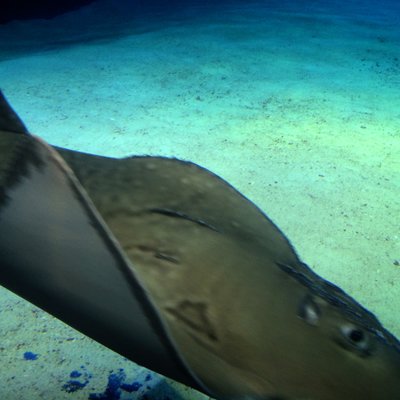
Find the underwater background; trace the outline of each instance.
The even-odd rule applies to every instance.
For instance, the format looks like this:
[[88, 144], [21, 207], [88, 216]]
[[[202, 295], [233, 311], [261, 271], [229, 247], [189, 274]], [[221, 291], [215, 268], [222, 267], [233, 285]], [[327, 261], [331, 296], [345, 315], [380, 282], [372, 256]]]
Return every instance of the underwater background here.
[[[254, 202], [280, 227], [293, 244], [302, 259], [317, 273], [341, 287], [377, 315], [386, 328], [400, 337], [400, 1], [263, 0], [255, 1], [139, 1], [99, 0], [80, 8], [48, 19], [16, 20], [0, 25], [0, 87], [30, 131], [54, 145], [95, 154], [117, 157], [144, 154], [175, 157], [195, 162], [221, 176]], [[0, 288], [0, 399], [109, 399], [195, 400], [208, 398], [140, 367], [96, 343], [4, 289]]]

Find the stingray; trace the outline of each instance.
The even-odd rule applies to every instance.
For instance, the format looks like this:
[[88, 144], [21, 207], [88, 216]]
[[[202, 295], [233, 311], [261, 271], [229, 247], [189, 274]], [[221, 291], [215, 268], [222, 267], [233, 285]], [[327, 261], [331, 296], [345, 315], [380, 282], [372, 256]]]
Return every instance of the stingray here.
[[220, 177], [193, 163], [170, 158], [138, 156], [116, 159], [81, 153], [51, 146], [29, 132], [1, 94], [0, 108], [0, 284], [13, 291], [99, 342], [146, 367], [219, 399], [252, 400], [282, 399], [325, 400], [400, 400], [400, 343], [374, 316], [340, 288], [318, 276], [300, 259], [284, 234], [260, 209]]

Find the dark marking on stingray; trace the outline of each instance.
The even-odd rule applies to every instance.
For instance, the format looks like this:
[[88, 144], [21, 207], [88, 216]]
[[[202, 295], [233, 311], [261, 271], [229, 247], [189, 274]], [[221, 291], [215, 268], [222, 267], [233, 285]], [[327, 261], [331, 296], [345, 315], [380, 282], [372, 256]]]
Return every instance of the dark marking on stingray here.
[[213, 341], [217, 341], [218, 339], [216, 331], [211, 322], [208, 316], [208, 308], [206, 304], [202, 302], [197, 302], [186, 300], [184, 300], [175, 307], [169, 307], [165, 309], [170, 313], [176, 318], [180, 320], [192, 329], [193, 329], [206, 335], [209, 339]]
[[191, 217], [188, 215], [181, 212], [169, 209], [159, 208], [153, 208], [149, 211], [171, 217], [184, 219], [195, 223], [219, 233], [223, 233], [221, 231], [212, 225], [202, 220]]
[[[176, 256], [169, 253], [163, 250], [160, 250], [154, 247], [146, 245], [138, 245], [137, 247], [139, 251], [146, 253], [151, 253], [155, 258], [163, 260], [171, 263], [178, 264], [180, 263], [180, 259]], [[132, 247], [127, 247], [127, 249], [130, 249], [135, 246], [130, 246]]]
[[157, 252], [155, 255], [156, 258], [172, 263], [177, 264], [179, 264], [179, 259], [171, 255], [167, 254], [163, 252]]

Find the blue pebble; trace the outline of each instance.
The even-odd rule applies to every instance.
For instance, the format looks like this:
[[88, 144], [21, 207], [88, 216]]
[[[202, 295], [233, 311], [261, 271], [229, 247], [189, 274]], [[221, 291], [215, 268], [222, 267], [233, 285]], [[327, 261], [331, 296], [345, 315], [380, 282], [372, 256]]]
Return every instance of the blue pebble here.
[[23, 354], [25, 360], [36, 360], [38, 357], [38, 355], [32, 352], [25, 352], [24, 355]]
[[126, 377], [125, 373], [124, 373], [123, 369], [119, 369], [119, 373], [110, 373], [108, 380], [108, 384], [106, 390], [102, 393], [92, 393], [88, 396], [90, 400], [119, 400], [121, 395], [121, 386]]
[[139, 382], [134, 382], [131, 384], [121, 384], [121, 389], [129, 393], [135, 392], [139, 390], [143, 385]]
[[80, 371], [75, 370], [71, 372], [70, 375], [71, 378], [77, 378], [81, 376], [83, 374], [79, 372]]

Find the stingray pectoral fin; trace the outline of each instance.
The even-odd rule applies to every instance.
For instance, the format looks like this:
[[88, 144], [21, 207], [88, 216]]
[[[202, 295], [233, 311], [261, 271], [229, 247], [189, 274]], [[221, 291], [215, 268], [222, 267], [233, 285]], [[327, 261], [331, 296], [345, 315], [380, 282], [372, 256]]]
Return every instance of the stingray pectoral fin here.
[[7, 163], [0, 163], [0, 284], [40, 307], [99, 342], [142, 365], [196, 388], [197, 384], [193, 379], [176, 352], [156, 311], [139, 282], [133, 274], [123, 253], [92, 205], [90, 200], [69, 169], [55, 151], [31, 135], [17, 135], [12, 132], [0, 131], [0, 148], [5, 156], [4, 149], [8, 148]]
[[0, 131], [8, 131], [21, 134], [29, 134], [27, 129], [22, 121], [9, 104], [4, 96], [0, 90]]

